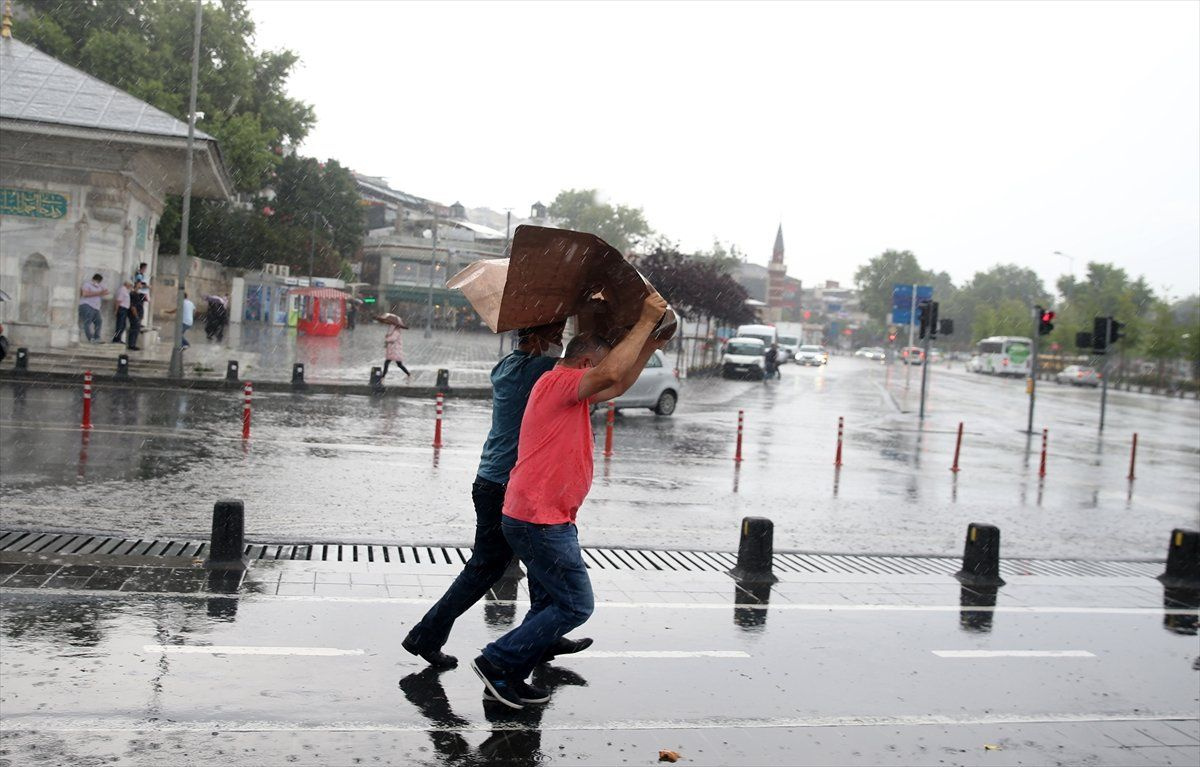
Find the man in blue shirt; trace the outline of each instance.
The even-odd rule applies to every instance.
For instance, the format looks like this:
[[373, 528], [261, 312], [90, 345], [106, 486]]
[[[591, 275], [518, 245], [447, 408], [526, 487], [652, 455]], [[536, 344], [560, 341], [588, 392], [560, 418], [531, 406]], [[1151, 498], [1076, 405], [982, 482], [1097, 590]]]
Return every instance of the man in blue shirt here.
[[[441, 652], [456, 619], [479, 600], [503, 575], [514, 554], [503, 534], [501, 526], [503, 503], [510, 472], [516, 462], [518, 441], [524, 411], [534, 384], [558, 362], [559, 353], [547, 354], [561, 344], [564, 324], [560, 322], [520, 330], [517, 348], [498, 362], [491, 372], [493, 391], [492, 425], [485, 443], [472, 491], [477, 520], [475, 540], [471, 558], [443, 596], [410, 631], [401, 644], [405, 650], [424, 659], [437, 669], [457, 666], [457, 658]], [[562, 654], [577, 652], [591, 645], [592, 639], [573, 640], [562, 638], [547, 653], [543, 660]], [[531, 598], [536, 602], [543, 597], [541, 586], [530, 579]]]

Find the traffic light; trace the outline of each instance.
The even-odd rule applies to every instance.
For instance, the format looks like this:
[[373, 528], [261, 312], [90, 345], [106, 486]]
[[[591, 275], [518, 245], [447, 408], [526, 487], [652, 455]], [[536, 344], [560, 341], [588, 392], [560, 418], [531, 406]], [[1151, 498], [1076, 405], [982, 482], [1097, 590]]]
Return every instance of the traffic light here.
[[939, 321], [939, 324], [937, 334], [945, 336], [953, 334], [953, 320], [949, 319], [944, 319]]
[[1120, 340], [1124, 337], [1124, 333], [1125, 323], [1121, 323], [1110, 317], [1109, 318], [1109, 332], [1108, 341], [1110, 345]]
[[927, 335], [932, 339], [937, 337], [938, 323], [938, 306], [937, 302], [927, 300], [923, 300], [918, 304], [920, 330], [919, 331], [919, 338], [924, 339]]
[[1091, 349], [1093, 345], [1093, 335], [1086, 331], [1081, 331], [1076, 333], [1076, 337], [1075, 344], [1077, 349]]
[[1106, 353], [1108, 347], [1109, 329], [1110, 318], [1106, 317], [1095, 317], [1093, 322], [1092, 341], [1092, 351], [1097, 354], [1102, 354]]
[[1038, 307], [1039, 313], [1039, 321], [1038, 332], [1039, 336], [1044, 336], [1050, 334], [1054, 327], [1053, 321], [1056, 315], [1053, 311]]
[[897, 334], [893, 332], [894, 333], [889, 333], [888, 338], [889, 342], [893, 342], [894, 343], [897, 337]]

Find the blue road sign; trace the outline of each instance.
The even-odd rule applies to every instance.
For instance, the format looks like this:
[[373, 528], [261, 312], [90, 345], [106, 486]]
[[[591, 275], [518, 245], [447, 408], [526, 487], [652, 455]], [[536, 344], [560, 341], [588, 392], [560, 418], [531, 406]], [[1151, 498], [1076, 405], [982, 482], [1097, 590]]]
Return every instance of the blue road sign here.
[[[894, 284], [892, 300], [892, 318], [891, 323], [895, 325], [910, 325], [913, 321], [912, 315], [913, 299], [913, 284]], [[919, 303], [924, 300], [932, 300], [933, 294], [933, 286], [917, 285], [917, 291], [916, 302]]]

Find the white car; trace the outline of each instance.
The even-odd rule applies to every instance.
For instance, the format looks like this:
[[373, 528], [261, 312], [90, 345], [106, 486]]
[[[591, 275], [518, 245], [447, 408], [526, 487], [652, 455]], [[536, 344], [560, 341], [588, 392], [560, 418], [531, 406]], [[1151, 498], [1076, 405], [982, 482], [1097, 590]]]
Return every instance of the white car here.
[[779, 355], [778, 363], [782, 364], [794, 360], [799, 349], [800, 344], [798, 337], [781, 335], [778, 337]]
[[1099, 387], [1101, 375], [1093, 368], [1087, 366], [1071, 365], [1056, 374], [1055, 379], [1058, 384], [1068, 384], [1076, 386], [1082, 386]]
[[760, 338], [736, 337], [727, 340], [722, 357], [722, 375], [725, 379], [737, 376], [763, 378], [765, 366], [764, 354], [766, 346]]
[[[640, 375], [631, 388], [612, 402], [616, 409], [635, 408], [648, 408], [660, 415], [669, 416], [675, 411], [681, 386], [675, 370], [666, 365], [665, 357], [661, 351], [655, 351], [648, 360]], [[607, 405], [601, 404], [601, 409]]]
[[862, 347], [854, 352], [854, 356], [861, 357], [874, 361], [882, 361], [886, 360], [886, 352], [883, 348], [877, 347]]
[[819, 366], [826, 364], [827, 360], [827, 356], [822, 347], [815, 345], [801, 345], [798, 350], [795, 359], [796, 364]]

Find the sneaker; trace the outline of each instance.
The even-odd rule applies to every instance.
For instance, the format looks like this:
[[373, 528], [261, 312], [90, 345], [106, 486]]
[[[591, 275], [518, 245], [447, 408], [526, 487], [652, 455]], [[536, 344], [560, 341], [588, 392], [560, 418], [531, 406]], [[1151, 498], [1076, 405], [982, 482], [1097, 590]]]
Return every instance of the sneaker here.
[[513, 683], [503, 678], [498, 669], [481, 654], [470, 663], [473, 670], [485, 685], [484, 699], [498, 702], [513, 709], [520, 710], [525, 707]]
[[439, 650], [425, 651], [419, 650], [415, 643], [406, 638], [402, 643], [402, 647], [411, 654], [420, 657], [430, 664], [430, 666], [436, 669], [447, 669], [456, 667], [458, 662], [456, 657], [444, 653]]
[[[552, 696], [548, 690], [535, 687], [523, 681], [510, 681], [511, 688], [521, 702], [525, 704], [538, 704], [548, 702]], [[501, 702], [486, 687], [483, 694], [483, 701]]]
[[583, 638], [578, 640], [574, 640], [563, 637], [557, 640], [545, 652], [538, 663], [547, 663], [551, 661], [559, 655], [575, 654], [584, 650], [593, 644], [593, 638]]

